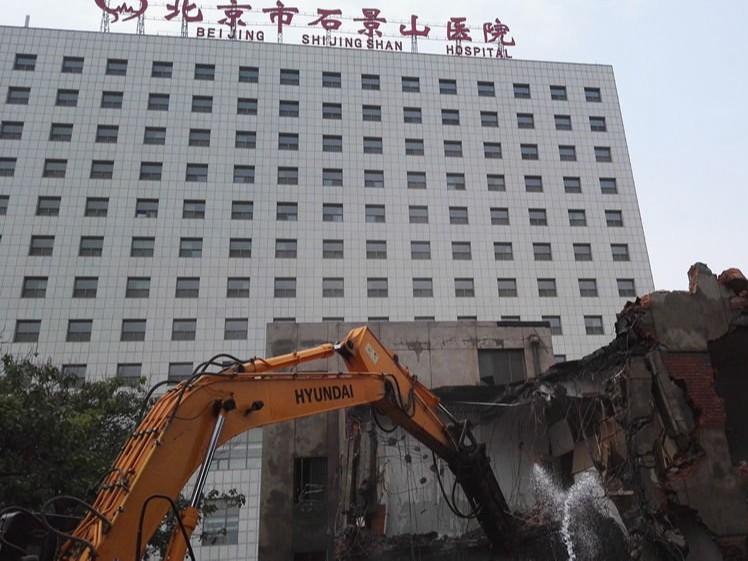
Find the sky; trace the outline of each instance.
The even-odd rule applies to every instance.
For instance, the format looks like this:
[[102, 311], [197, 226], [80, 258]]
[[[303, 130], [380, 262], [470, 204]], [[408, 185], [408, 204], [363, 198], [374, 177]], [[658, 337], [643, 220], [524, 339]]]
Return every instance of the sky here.
[[[348, 0], [285, 0], [286, 6], [297, 6], [302, 13], [315, 13], [317, 8], [341, 8], [344, 14], [360, 13], [362, 7], [378, 8], [387, 20], [409, 20], [411, 14], [419, 15], [419, 22], [442, 25], [451, 17], [459, 16], [478, 29], [483, 22], [498, 18], [509, 27], [516, 44], [509, 52], [515, 59], [611, 64], [614, 70], [655, 284], [657, 290], [686, 290], [688, 269], [694, 262], [705, 262], [716, 275], [728, 267], [739, 267], [748, 275], [748, 59], [748, 2], [741, 0], [698, 1], [694, 0], [556, 0], [472, 1], [461, 5], [441, 0], [371, 0], [365, 4]], [[27, 0], [5, 4], [0, 14], [0, 25], [24, 25], [25, 15], [31, 15], [30, 26], [98, 31], [102, 15], [93, 0]], [[162, 23], [156, 19], [145, 21], [146, 33], [179, 33], [179, 23]], [[164, 14], [167, 0], [149, 0], [148, 14]], [[134, 22], [111, 24], [111, 31], [134, 33]], [[240, 1], [258, 8], [273, 7], [274, 0]], [[191, 0], [207, 8], [230, 1]]]

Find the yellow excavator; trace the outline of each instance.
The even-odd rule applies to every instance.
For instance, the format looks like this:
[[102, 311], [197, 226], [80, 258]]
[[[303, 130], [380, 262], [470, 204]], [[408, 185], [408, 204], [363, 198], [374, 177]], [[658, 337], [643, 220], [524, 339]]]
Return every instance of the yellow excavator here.
[[[432, 393], [389, 352], [366, 326], [352, 330], [342, 341], [267, 359], [256, 358], [244, 363], [238, 362], [214, 372], [199, 371], [158, 399], [131, 435], [99, 488], [93, 504], [85, 504], [86, 514], [71, 531], [43, 513], [15, 512], [8, 508], [0, 522], [0, 561], [140, 561], [150, 540], [182, 490], [199, 467], [189, 506], [177, 513], [177, 521], [164, 560], [183, 561], [188, 552], [192, 555], [190, 537], [198, 522], [198, 506], [215, 449], [233, 437], [252, 428], [369, 403], [420, 441], [446, 462], [460, 485], [476, 518], [496, 549], [506, 550], [514, 529], [511, 515], [483, 447], [475, 441], [468, 422], [455, 419]], [[297, 372], [292, 369], [302, 363], [339, 356], [346, 365], [347, 372]]]

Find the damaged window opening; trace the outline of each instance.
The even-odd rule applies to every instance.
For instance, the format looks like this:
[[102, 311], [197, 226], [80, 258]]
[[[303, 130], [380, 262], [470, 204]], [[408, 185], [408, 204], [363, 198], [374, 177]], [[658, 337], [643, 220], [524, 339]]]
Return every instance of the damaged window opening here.
[[524, 351], [520, 349], [478, 349], [479, 374], [481, 381], [487, 385], [494, 386], [506, 385], [524, 381], [526, 376], [524, 357]]
[[327, 457], [301, 457], [294, 459], [294, 504], [299, 508], [303, 510], [310, 509], [322, 505], [326, 502], [327, 480]]

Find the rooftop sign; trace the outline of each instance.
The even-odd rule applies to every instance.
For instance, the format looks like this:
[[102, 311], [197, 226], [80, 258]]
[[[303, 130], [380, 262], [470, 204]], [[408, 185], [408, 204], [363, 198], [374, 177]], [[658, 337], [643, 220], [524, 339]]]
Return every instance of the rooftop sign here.
[[[498, 18], [475, 25], [468, 24], [466, 17], [450, 17], [443, 24], [436, 26], [441, 32], [433, 32], [432, 27], [418, 22], [419, 16], [413, 14], [406, 23], [389, 22], [378, 8], [362, 8], [360, 13], [345, 15], [341, 9], [316, 8], [316, 14], [301, 14], [297, 7], [287, 6], [280, 0], [275, 1], [275, 7], [253, 8], [250, 4], [232, 0], [207, 7], [188, 0], [173, 0], [154, 18], [166, 21], [178, 20], [182, 23], [183, 35], [187, 35], [187, 24], [193, 24], [191, 29], [195, 37], [265, 42], [267, 28], [274, 28], [278, 42], [282, 42], [284, 28], [296, 28], [301, 44], [376, 50], [403, 51], [403, 39], [411, 41], [411, 50], [416, 51], [418, 38], [429, 39], [443, 42], [446, 54], [477, 57], [510, 58], [507, 47], [515, 46], [515, 39], [509, 35], [510, 28]], [[93, 0], [112, 24], [139, 18], [141, 23], [149, 8], [148, 0], [134, 0], [113, 5], [107, 0]], [[215, 23], [208, 23], [203, 11], [216, 11], [221, 14]]]

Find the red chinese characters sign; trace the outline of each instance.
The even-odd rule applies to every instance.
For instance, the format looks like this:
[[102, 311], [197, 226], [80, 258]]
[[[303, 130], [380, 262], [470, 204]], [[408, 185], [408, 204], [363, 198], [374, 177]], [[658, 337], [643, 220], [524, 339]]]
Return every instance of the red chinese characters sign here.
[[[286, 26], [324, 31], [325, 35], [302, 33], [300, 41], [304, 44], [387, 50], [402, 50], [402, 42], [396, 38], [410, 38], [413, 42], [420, 38], [445, 42], [447, 54], [501, 58], [511, 58], [506, 48], [516, 46], [508, 25], [497, 18], [472, 26], [465, 17], [451, 17], [436, 25], [431, 26], [418, 22], [418, 15], [411, 15], [407, 23], [398, 22], [388, 25], [388, 20], [379, 8], [361, 8], [359, 12], [344, 15], [342, 9], [316, 8], [316, 16], [302, 16], [298, 7], [287, 5], [278, 0], [270, 7], [258, 7], [239, 0], [230, 0], [210, 6], [195, 0], [167, 0], [165, 6], [151, 7], [162, 11], [161, 16], [164, 20], [201, 24], [197, 28], [196, 37], [240, 39], [251, 41], [265, 41], [264, 27], [274, 27], [280, 39]], [[127, 21], [144, 16], [149, 7], [148, 0], [126, 0], [118, 4], [107, 0], [93, 0], [97, 7], [112, 17], [112, 23]], [[229, 29], [209, 27], [208, 19]], [[436, 37], [433, 27], [445, 31]], [[205, 14], [216, 13], [220, 14], [216, 18]], [[332, 31], [345, 36], [331, 36]], [[302, 17], [307, 17], [307, 21], [297, 22]]]

